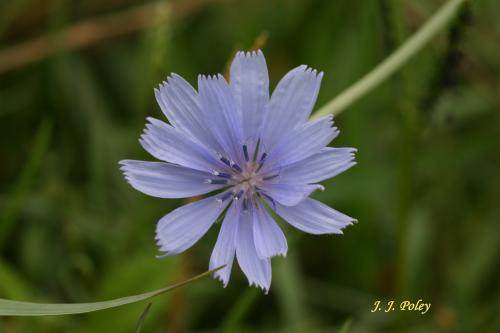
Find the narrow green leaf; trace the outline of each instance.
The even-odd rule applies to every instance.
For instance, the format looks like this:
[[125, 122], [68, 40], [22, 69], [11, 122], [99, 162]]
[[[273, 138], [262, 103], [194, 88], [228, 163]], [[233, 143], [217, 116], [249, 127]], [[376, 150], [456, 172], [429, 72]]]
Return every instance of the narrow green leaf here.
[[215, 269], [208, 271], [182, 282], [167, 287], [137, 295], [130, 296], [101, 302], [85, 303], [63, 304], [40, 303], [24, 302], [0, 299], [0, 316], [46, 316], [59, 315], [78, 314], [92, 312], [121, 306], [146, 300], [172, 290], [209, 275], [225, 266], [222, 266]]
[[302, 291], [306, 289], [303, 287], [296, 257], [292, 254], [287, 256], [286, 260], [280, 260], [275, 266], [276, 296], [283, 314], [283, 324], [291, 331], [298, 331], [300, 326], [303, 325], [307, 317], [307, 310], [306, 312]]
[[329, 114], [338, 115], [343, 111], [377, 87], [403, 66], [432, 40], [455, 16], [460, 8], [467, 0], [449, 0], [414, 34], [402, 45], [394, 52], [371, 71], [334, 98], [312, 115], [311, 119], [315, 119]]
[[352, 322], [352, 318], [348, 318], [343, 324], [339, 330], [339, 333], [348, 333], [348, 332], [350, 329]]
[[146, 317], [152, 305], [152, 302], [149, 302], [139, 319], [134, 332], [136, 333], [140, 333], [140, 331], [141, 331]]

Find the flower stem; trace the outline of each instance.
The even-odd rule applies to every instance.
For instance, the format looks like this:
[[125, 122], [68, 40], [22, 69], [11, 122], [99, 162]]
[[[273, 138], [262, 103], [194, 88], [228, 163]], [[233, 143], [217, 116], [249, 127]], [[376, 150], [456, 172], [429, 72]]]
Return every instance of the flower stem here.
[[329, 114], [337, 115], [382, 83], [404, 65], [434, 37], [442, 29], [454, 18], [459, 8], [468, 0], [449, 0], [412, 36], [392, 54], [376, 67], [355, 83], [337, 96], [313, 114], [311, 118], [314, 119]]

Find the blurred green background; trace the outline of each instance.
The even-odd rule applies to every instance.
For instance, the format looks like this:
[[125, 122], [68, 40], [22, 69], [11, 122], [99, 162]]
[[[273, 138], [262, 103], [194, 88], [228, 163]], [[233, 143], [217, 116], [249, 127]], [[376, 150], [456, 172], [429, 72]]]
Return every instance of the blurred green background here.
[[[137, 142], [147, 116], [163, 118], [152, 91], [171, 71], [179, 74], [195, 85], [196, 74], [224, 72], [235, 50], [261, 47], [266, 55], [272, 86], [291, 68], [304, 63], [325, 72], [317, 107], [326, 103], [386, 57], [439, 8], [443, 1], [380, 0], [226, 1], [197, 0], [144, 2], [128, 0], [1, 0], [0, 5], [0, 298], [47, 302], [78, 302], [102, 300], [155, 289], [206, 271], [218, 229], [216, 225], [196, 246], [180, 256], [157, 260], [153, 232], [158, 219], [181, 204], [183, 200], [160, 200], [136, 192], [123, 179], [116, 164], [121, 158], [150, 159]], [[360, 221], [346, 230], [344, 236], [312, 236], [284, 227], [290, 247], [287, 259], [273, 259], [273, 282], [269, 296], [249, 286], [237, 267], [226, 290], [210, 277], [155, 299], [142, 332], [437, 332], [500, 332], [499, 244], [500, 240], [500, 6], [497, 0], [476, 0], [464, 7], [455, 21], [395, 76], [335, 119], [342, 133], [332, 145], [357, 147], [357, 166], [325, 184], [328, 190], [315, 196]], [[0, 332], [132, 332], [146, 303], [86, 315], [37, 318], [0, 318]], [[369, 313], [375, 301], [421, 300], [432, 303], [429, 313]]]

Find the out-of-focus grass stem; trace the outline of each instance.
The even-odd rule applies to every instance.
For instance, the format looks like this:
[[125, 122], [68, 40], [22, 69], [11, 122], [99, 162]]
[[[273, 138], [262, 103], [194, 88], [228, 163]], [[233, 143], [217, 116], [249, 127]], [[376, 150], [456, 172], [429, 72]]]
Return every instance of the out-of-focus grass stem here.
[[255, 288], [249, 288], [244, 291], [242, 296], [239, 297], [237, 302], [232, 308], [232, 309], [228, 315], [226, 315], [220, 326], [219, 332], [225, 333], [232, 332], [236, 331], [236, 328], [241, 321], [244, 317], [251, 309], [254, 304], [263, 293], [262, 290]]
[[9, 197], [0, 214], [0, 249], [1, 249], [9, 235], [15, 221], [23, 206], [24, 199], [36, 180], [39, 169], [42, 167], [42, 163], [49, 146], [52, 129], [52, 121], [46, 118], [40, 125], [35, 136], [32, 148], [29, 153], [29, 157], [21, 172], [17, 182], [14, 186]]

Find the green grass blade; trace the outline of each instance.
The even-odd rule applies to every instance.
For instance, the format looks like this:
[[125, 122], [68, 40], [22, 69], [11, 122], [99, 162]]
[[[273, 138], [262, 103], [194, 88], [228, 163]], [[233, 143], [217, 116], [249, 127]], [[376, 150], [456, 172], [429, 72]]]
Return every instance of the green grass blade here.
[[134, 332], [136, 333], [140, 333], [140, 332], [142, 329], [145, 319], [147, 316], [152, 305], [151, 301], [146, 307], [139, 319], [135, 329]]
[[455, 16], [460, 8], [467, 0], [449, 0], [413, 35], [400, 47], [375, 68], [325, 105], [311, 116], [313, 120], [329, 114], [338, 115], [343, 111], [377, 87], [403, 66], [435, 37]]
[[218, 331], [224, 333], [237, 331], [237, 326], [245, 317], [251, 310], [253, 306], [264, 292], [256, 288], [247, 288], [244, 292], [233, 307], [231, 311], [227, 314], [222, 322]]
[[351, 327], [352, 323], [352, 318], [348, 318], [343, 324], [340, 329], [339, 332], [340, 333], [348, 333]]
[[46, 316], [59, 315], [80, 314], [113, 308], [142, 301], [149, 299], [195, 281], [212, 273], [222, 268], [224, 266], [208, 271], [189, 279], [171, 286], [137, 295], [130, 296], [106, 301], [89, 303], [59, 304], [24, 302], [0, 299], [0, 316]]

